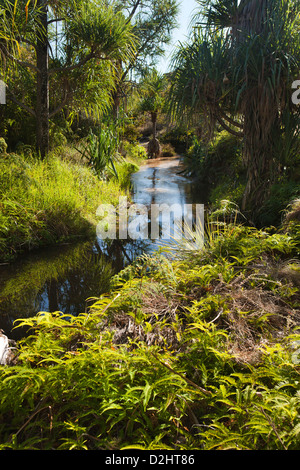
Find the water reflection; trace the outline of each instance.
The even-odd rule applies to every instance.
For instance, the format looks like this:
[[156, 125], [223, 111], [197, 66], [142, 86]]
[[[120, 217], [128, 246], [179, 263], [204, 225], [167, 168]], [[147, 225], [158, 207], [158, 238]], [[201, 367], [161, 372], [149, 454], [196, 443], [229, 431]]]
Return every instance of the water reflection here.
[[[154, 211], [150, 209], [157, 205], [161, 207], [166, 204], [170, 207], [174, 207], [174, 211], [167, 215], [165, 222], [161, 212], [156, 216], [158, 220], [153, 220], [153, 217], [148, 219], [148, 229], [149, 239], [145, 240], [146, 250], [149, 253], [155, 252], [159, 247], [165, 247], [175, 235], [184, 217], [187, 213], [184, 207], [190, 204], [205, 204], [207, 201], [207, 192], [205, 186], [199, 186], [198, 182], [184, 176], [184, 167], [180, 158], [176, 157], [149, 160], [139, 171], [132, 176], [133, 196], [133, 203], [147, 206], [149, 211], [149, 217]], [[159, 227], [159, 236], [151, 239], [150, 234], [156, 233], [153, 229], [153, 221], [155, 226]], [[193, 219], [190, 223], [195, 222], [195, 209], [193, 206]]]
[[188, 178], [183, 175], [184, 167], [180, 158], [176, 157], [170, 158], [149, 160], [138, 172], [132, 175], [133, 191], [133, 198], [134, 202], [150, 206], [152, 204], [161, 204], [165, 202], [171, 205], [175, 203], [181, 204], [206, 203], [206, 190], [203, 186], [202, 189], [197, 182]]
[[144, 252], [141, 243], [137, 243], [135, 248], [133, 243], [122, 243], [118, 239], [105, 244], [97, 241], [87, 242], [76, 245], [67, 245], [40, 251], [23, 257], [11, 265], [0, 265], [0, 326], [10, 338], [19, 339], [23, 334], [22, 329], [12, 330], [14, 319], [30, 317], [41, 311], [61, 311], [65, 313], [76, 314], [87, 310], [89, 303], [88, 298], [99, 296], [109, 290], [112, 276], [132, 261], [135, 253]]
[[[99, 296], [109, 290], [112, 276], [118, 272], [144, 252], [150, 253], [156, 251], [160, 245], [164, 244], [164, 240], [148, 240], [112, 240], [108, 241], [96, 240], [73, 245], [67, 245], [28, 254], [10, 265], [0, 265], [0, 326], [10, 338], [17, 339], [24, 335], [20, 329], [12, 330], [14, 320], [18, 318], [30, 317], [41, 311], [60, 311], [71, 314], [76, 314], [86, 311], [89, 305], [88, 298]], [[133, 194], [133, 202], [149, 207], [153, 204], [180, 204], [205, 203], [205, 191], [201, 193], [199, 187], [181, 174], [183, 168], [178, 157], [169, 159], [148, 161], [137, 173], [132, 176]]]

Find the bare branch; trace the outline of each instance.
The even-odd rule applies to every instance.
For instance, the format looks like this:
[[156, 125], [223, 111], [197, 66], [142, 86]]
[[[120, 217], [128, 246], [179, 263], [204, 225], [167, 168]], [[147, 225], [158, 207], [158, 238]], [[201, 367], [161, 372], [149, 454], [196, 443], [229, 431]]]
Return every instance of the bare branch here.
[[14, 56], [2, 45], [0, 47], [5, 56], [6, 57], [12, 60], [21, 66], [33, 69], [35, 72], [39, 72], [39, 69], [33, 64], [32, 63], [23, 61], [18, 59]]
[[220, 123], [223, 128], [233, 135], [237, 137], [242, 138], [244, 137], [244, 134], [245, 133], [236, 131], [229, 127], [219, 115], [217, 115], [216, 118], [219, 123]]
[[136, 10], [141, 2], [141, 0], [137, 0], [137, 1], [133, 7], [133, 8], [127, 19], [126, 24], [126, 25], [130, 22], [136, 11]]
[[56, 22], [64, 21], [66, 19], [62, 17], [60, 18], [56, 18], [52, 19], [47, 22], [48, 25], [53, 23]]
[[36, 112], [31, 108], [24, 103], [18, 100], [15, 96], [13, 92], [8, 88], [7, 89], [9, 98], [14, 102], [25, 110], [30, 114], [35, 117], [36, 117]]
[[49, 118], [51, 118], [63, 109], [64, 107], [68, 102], [70, 98], [70, 93], [66, 92], [62, 101], [58, 107], [54, 109], [50, 114], [49, 112]]
[[79, 68], [84, 65], [90, 60], [96, 57], [96, 53], [93, 51], [86, 56], [80, 61], [76, 64], [69, 66], [63, 67], [59, 67], [53, 68], [49, 70], [49, 75], [50, 75], [56, 72], [66, 72]]
[[240, 123], [239, 123], [228, 116], [219, 108], [219, 110], [218, 110], [221, 117], [227, 121], [234, 126], [238, 128], [242, 129], [245, 127]]

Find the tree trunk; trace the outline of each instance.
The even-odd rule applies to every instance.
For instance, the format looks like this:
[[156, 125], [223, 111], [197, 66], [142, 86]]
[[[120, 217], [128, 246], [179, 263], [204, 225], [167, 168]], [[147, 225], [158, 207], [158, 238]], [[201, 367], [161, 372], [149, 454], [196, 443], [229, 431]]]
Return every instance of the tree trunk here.
[[161, 152], [160, 145], [158, 140], [156, 137], [156, 130], [157, 116], [157, 112], [151, 112], [151, 119], [153, 127], [153, 136], [150, 140], [148, 144], [147, 150], [148, 154], [148, 158], [159, 157]]
[[157, 130], [156, 132], [157, 117], [157, 113], [155, 112], [151, 112], [151, 119], [153, 127], [153, 139], [157, 138], [156, 137], [156, 134]]
[[47, 0], [38, 0], [37, 3], [40, 9], [40, 22], [39, 26], [40, 30], [37, 37], [37, 46], [36, 50], [38, 71], [37, 76], [37, 93], [36, 116], [36, 142], [37, 150], [43, 159], [48, 154], [49, 148], [49, 86], [48, 63], [48, 35]]
[[121, 60], [117, 60], [115, 65], [117, 74], [116, 77], [116, 87], [113, 93], [113, 110], [112, 108], [114, 121], [117, 122], [119, 118], [120, 105], [122, 94], [123, 71], [122, 66], [122, 62]]
[[117, 122], [119, 118], [120, 100], [120, 90], [118, 86], [117, 86], [115, 91], [113, 94], [113, 118], [115, 122]]
[[263, 203], [266, 195], [271, 185], [275, 181], [278, 171], [278, 163], [275, 158], [276, 146], [276, 139], [280, 139], [280, 126], [276, 101], [271, 96], [262, 98], [263, 96], [262, 90], [258, 86], [257, 89], [252, 89], [246, 97], [243, 104], [244, 124], [244, 141], [243, 156], [247, 169], [247, 183], [243, 199], [242, 210], [249, 208], [256, 211]]

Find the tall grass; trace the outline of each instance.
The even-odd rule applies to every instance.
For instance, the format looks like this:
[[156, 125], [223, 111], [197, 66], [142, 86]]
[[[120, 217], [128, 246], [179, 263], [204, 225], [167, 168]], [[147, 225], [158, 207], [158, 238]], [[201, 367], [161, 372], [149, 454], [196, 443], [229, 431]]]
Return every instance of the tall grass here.
[[101, 181], [88, 167], [72, 161], [68, 161], [54, 155], [44, 162], [33, 159], [27, 159], [15, 154], [1, 155], [0, 166], [0, 259], [6, 260], [11, 258], [20, 251], [31, 249], [40, 246], [91, 235], [95, 231], [96, 219], [96, 211], [99, 204], [108, 203], [117, 204], [119, 195], [126, 193], [126, 189], [121, 189], [117, 180], [112, 178], [107, 181]]

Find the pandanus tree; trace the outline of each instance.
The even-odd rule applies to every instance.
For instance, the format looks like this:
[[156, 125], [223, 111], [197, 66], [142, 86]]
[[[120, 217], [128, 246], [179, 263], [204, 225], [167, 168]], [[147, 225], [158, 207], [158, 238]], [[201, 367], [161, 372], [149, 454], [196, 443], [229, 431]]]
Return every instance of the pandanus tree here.
[[171, 89], [172, 111], [178, 114], [188, 112], [206, 124], [207, 136], [212, 137], [216, 124], [242, 139], [244, 161], [247, 168], [247, 181], [242, 208], [259, 206], [264, 198], [268, 187], [278, 176], [291, 157], [296, 140], [296, 130], [299, 123], [299, 109], [291, 102], [292, 82], [298, 77], [300, 61], [299, 46], [299, 3], [291, 0], [217, 0], [211, 1], [198, 1], [202, 8], [196, 22], [192, 42], [182, 46], [174, 60], [173, 84]]
[[[49, 148], [49, 119], [60, 111], [78, 95], [78, 89], [82, 90], [82, 83], [91, 80], [97, 81], [96, 75], [100, 65], [105, 62], [106, 68], [106, 75], [112, 74], [115, 61], [121, 60], [125, 62], [134, 55], [135, 41], [131, 25], [120, 11], [116, 11], [115, 5], [102, 1], [73, 0], [67, 3], [61, 0], [15, 0], [15, 3], [2, 0], [6, 6], [6, 16], [9, 25], [9, 15], [11, 25], [15, 24], [14, 16], [16, 12], [21, 19], [18, 32], [15, 36], [19, 44], [32, 48], [31, 60], [25, 62], [19, 59], [16, 49], [12, 50], [11, 45], [6, 41], [1, 41], [0, 48], [2, 56], [6, 61], [11, 61], [14, 65], [29, 69], [34, 73], [36, 85], [35, 102], [31, 107], [17, 99], [9, 92], [9, 96], [19, 105], [34, 116], [36, 120], [36, 146], [42, 158], [47, 155]], [[51, 78], [57, 87], [60, 77], [61, 102], [54, 107], [50, 104]], [[55, 57], [49, 55], [54, 43], [58, 44], [61, 54]], [[60, 26], [53, 32], [53, 24]], [[102, 85], [98, 77], [98, 87]]]
[[141, 94], [141, 100], [139, 104], [139, 108], [141, 111], [149, 114], [152, 122], [152, 137], [149, 142], [148, 147], [148, 155], [151, 159], [153, 156], [158, 157], [160, 154], [160, 144], [157, 138], [157, 121], [158, 113], [162, 110], [164, 103], [164, 94], [166, 87], [166, 78], [155, 69], [151, 69], [144, 77], [140, 84], [139, 91]]
[[155, 66], [159, 58], [163, 56], [166, 46], [170, 43], [172, 36], [172, 30], [176, 27], [177, 23], [176, 19], [178, 14], [178, 4], [177, 0], [119, 0], [119, 7], [126, 17], [127, 21], [132, 23], [133, 31], [138, 40], [138, 44], [134, 54], [127, 63], [118, 62], [117, 67], [117, 73], [116, 88], [114, 94], [114, 111], [115, 117], [118, 117], [120, 105], [122, 98], [126, 97], [130, 89], [131, 75], [139, 76], [143, 75], [146, 70]]

